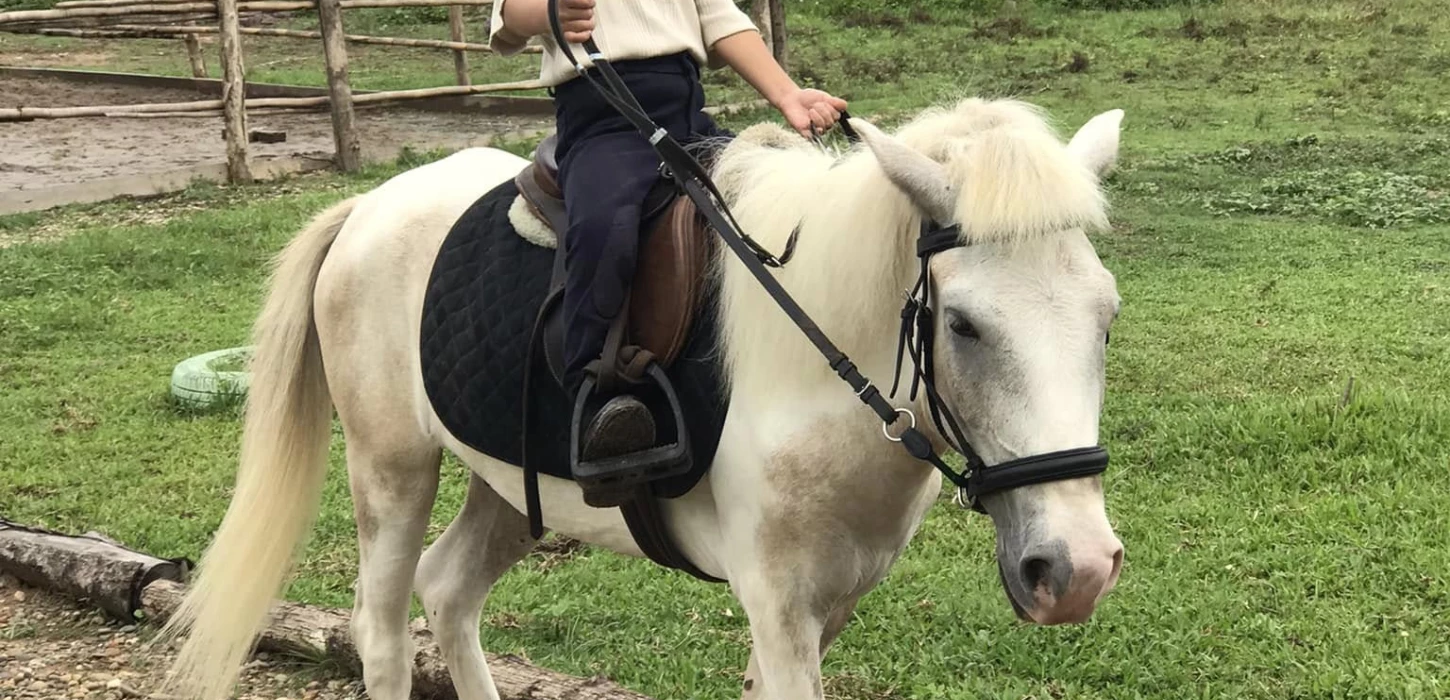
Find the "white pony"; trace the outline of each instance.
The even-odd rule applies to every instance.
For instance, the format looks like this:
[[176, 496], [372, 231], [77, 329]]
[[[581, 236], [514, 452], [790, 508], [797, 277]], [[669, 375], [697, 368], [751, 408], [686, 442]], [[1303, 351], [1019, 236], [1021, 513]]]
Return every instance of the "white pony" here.
[[[343, 429], [361, 553], [353, 628], [368, 694], [375, 700], [407, 699], [413, 655], [407, 630], [410, 596], [417, 592], [461, 700], [499, 698], [478, 642], [480, 612], [494, 581], [535, 546], [523, 515], [523, 471], [467, 448], [443, 428], [424, 394], [419, 353], [420, 316], [434, 255], [454, 221], [485, 192], [515, 175], [526, 161], [498, 149], [471, 149], [404, 173], [319, 215], [282, 252], [256, 330], [256, 350], [236, 494], [171, 632], [188, 634], [172, 679], [187, 697], [216, 700], [226, 697], [319, 506], [334, 405]], [[1114, 283], [1083, 231], [1106, 223], [1099, 177], [1116, 159], [1121, 110], [1098, 115], [1064, 145], [1033, 107], [1017, 102], [968, 100], [921, 115], [892, 136], [854, 119], [867, 146], [833, 158], [775, 126], [752, 126], [722, 152], [713, 174], [746, 232], [777, 251], [799, 223], [796, 260], [774, 273], [831, 338], [879, 383], [892, 378], [902, 292], [916, 279], [915, 238], [922, 217], [960, 225], [967, 245], [935, 256], [936, 375], [942, 395], [987, 464], [1097, 443], [1104, 384], [1105, 335], [1119, 305]], [[710, 473], [692, 491], [663, 505], [674, 541], [700, 570], [727, 581], [748, 616], [753, 645], [744, 682], [744, 698], [822, 699], [820, 661], [861, 597], [882, 580], [942, 491], [939, 473], [882, 438], [882, 425], [856, 400], [741, 265], [720, 246], [723, 357], [732, 402]], [[1085, 477], [1015, 488], [983, 499], [996, 528], [999, 573], [1018, 615], [1044, 625], [1084, 621], [1116, 582], [1124, 552], [1106, 517], [1100, 479]], [[618, 510], [587, 507], [573, 482], [540, 475], [545, 527], [626, 555], [640, 555]], [[421, 549], [437, 487], [442, 450], [456, 454], [473, 472], [462, 511], [425, 554]], [[947, 446], [941, 435], [922, 425], [939, 450]]]

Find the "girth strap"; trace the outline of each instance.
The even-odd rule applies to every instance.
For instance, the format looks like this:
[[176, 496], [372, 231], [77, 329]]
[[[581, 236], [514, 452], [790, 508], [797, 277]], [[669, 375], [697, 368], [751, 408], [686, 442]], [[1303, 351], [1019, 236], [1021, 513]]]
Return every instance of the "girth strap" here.
[[649, 559], [662, 566], [679, 570], [708, 583], [723, 583], [727, 581], [712, 576], [698, 569], [676, 546], [668, 531], [659, 502], [651, 492], [648, 484], [639, 487], [631, 498], [619, 507], [634, 541]]

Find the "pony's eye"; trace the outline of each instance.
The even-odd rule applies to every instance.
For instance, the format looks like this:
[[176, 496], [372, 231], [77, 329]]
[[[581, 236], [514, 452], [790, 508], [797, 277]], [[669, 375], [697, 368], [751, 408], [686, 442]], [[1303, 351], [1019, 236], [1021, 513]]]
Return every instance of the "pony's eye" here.
[[975, 340], [980, 339], [979, 332], [971, 322], [962, 316], [953, 315], [950, 319], [949, 326], [950, 330], [958, 336]]

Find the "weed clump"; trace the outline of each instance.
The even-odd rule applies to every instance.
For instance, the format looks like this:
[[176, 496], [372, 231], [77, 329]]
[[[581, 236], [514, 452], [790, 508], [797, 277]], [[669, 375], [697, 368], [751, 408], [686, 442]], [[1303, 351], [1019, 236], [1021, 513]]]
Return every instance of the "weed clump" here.
[[1450, 223], [1450, 196], [1427, 177], [1379, 171], [1313, 169], [1289, 172], [1281, 176], [1264, 179], [1256, 190], [1231, 192], [1209, 195], [1203, 203], [1208, 210], [1221, 214], [1244, 213], [1295, 216], [1320, 218], [1352, 226], [1379, 229], [1415, 224]]

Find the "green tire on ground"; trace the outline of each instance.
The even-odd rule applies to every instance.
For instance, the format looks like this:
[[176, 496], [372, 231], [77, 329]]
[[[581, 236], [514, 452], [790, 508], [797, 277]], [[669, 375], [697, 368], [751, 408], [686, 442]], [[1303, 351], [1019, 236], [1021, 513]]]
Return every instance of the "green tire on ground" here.
[[177, 401], [190, 407], [203, 408], [236, 401], [245, 395], [250, 382], [250, 374], [244, 368], [251, 355], [252, 346], [244, 346], [209, 352], [189, 358], [175, 366], [171, 376], [170, 391]]

